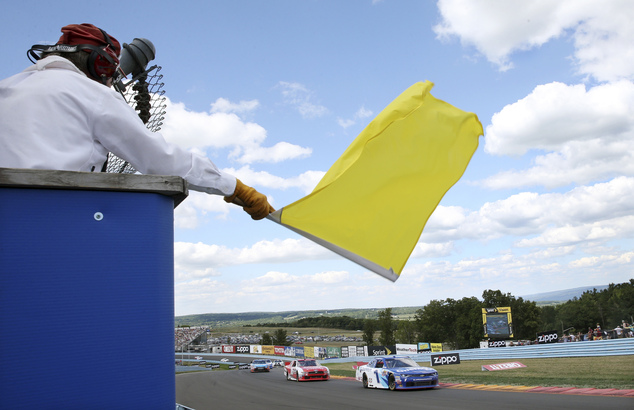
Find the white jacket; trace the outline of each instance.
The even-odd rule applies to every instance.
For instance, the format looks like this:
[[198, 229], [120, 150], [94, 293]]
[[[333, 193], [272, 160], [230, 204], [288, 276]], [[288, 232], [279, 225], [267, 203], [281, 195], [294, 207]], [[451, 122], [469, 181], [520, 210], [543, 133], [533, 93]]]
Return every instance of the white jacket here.
[[58, 56], [49, 56], [37, 62], [20, 73], [0, 81], [0, 167], [81, 171], [100, 171], [110, 152], [127, 161], [140, 173], [147, 174], [180, 176], [187, 180], [190, 189], [220, 195], [232, 195], [237, 182], [234, 176], [222, 172], [206, 157], [194, 154], [166, 142], [160, 133], [149, 131], [135, 112], [116, 91], [91, 80], [72, 63], [66, 59]]

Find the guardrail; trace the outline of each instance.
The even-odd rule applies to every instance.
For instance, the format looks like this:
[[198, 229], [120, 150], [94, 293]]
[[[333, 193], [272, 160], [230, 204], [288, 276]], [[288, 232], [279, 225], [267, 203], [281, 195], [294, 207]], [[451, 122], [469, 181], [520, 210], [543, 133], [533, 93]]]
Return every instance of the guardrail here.
[[[445, 351], [441, 353], [459, 353], [461, 361], [465, 360], [514, 359], [542, 358], [607, 356], [622, 355], [634, 355], [634, 338], [617, 339], [543, 344], [520, 346], [513, 346], [489, 348], [480, 348]], [[368, 358], [361, 356], [352, 356], [354, 357], [328, 359], [327, 362], [331, 363], [361, 361]], [[409, 356], [418, 362], [429, 362], [432, 351]], [[191, 357], [191, 353], [186, 359], [178, 352], [175, 359], [185, 362], [199, 362]], [[284, 356], [272, 356], [249, 354], [240, 354], [240, 356], [257, 357], [267, 357], [284, 360]], [[211, 354], [199, 354], [204, 357]], [[215, 361], [205, 360], [210, 363]]]
[[[518, 359], [541, 358], [582, 357], [625, 355], [634, 355], [634, 338], [621, 339], [544, 344], [538, 345], [515, 346], [444, 351], [441, 353], [459, 353], [461, 361], [467, 360]], [[430, 362], [432, 353], [428, 352], [410, 356], [417, 362]], [[360, 358], [352, 358], [332, 359], [328, 362], [342, 362], [353, 361]]]

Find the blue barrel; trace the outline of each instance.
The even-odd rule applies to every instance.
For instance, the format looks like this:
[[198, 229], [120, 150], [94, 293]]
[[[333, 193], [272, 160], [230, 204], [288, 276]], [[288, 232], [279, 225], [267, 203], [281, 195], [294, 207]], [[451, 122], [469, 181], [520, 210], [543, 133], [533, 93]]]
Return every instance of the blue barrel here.
[[174, 349], [174, 321], [173, 198], [158, 193], [85, 190], [11, 188], [0, 186], [0, 365], [0, 409], [175, 409]]

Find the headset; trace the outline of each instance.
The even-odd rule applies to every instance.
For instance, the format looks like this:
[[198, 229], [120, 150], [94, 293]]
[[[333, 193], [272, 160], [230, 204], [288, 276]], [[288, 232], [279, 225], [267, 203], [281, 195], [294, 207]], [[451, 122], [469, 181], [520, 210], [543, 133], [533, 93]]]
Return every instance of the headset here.
[[27, 52], [27, 56], [32, 63], [34, 63], [42, 58], [41, 53], [46, 52], [73, 53], [80, 50], [85, 51], [90, 53], [86, 68], [90, 76], [97, 81], [106, 84], [108, 79], [115, 76], [119, 62], [118, 56], [114, 50], [115, 47], [107, 33], [101, 29], [99, 29], [103, 35], [106, 45], [104, 46], [96, 46], [88, 44], [70, 45], [61, 44], [51, 45], [33, 45]]

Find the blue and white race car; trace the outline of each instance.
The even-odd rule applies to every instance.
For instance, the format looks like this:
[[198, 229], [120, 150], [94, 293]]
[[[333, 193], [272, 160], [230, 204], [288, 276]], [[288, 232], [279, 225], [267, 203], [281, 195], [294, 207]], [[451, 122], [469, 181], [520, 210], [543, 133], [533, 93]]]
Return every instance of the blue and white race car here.
[[438, 374], [435, 369], [418, 365], [414, 360], [407, 356], [380, 356], [372, 359], [368, 364], [357, 367], [356, 372], [356, 380], [362, 382], [364, 388], [375, 388], [395, 390], [406, 389], [427, 389], [436, 387], [438, 384]]
[[258, 372], [268, 372], [270, 371], [270, 367], [266, 360], [264, 359], [256, 359], [251, 362], [250, 367], [250, 371], [251, 373]]

